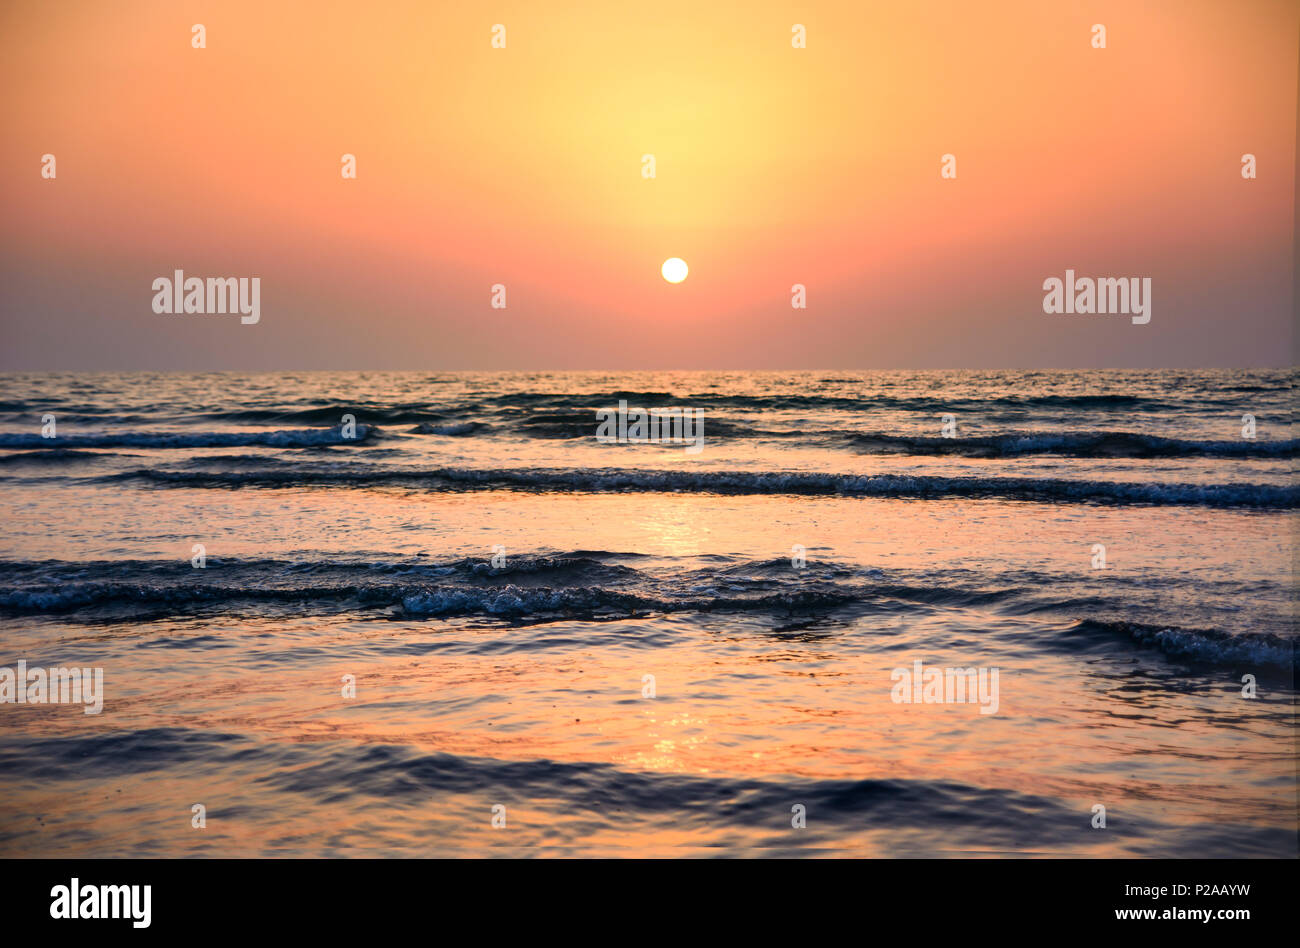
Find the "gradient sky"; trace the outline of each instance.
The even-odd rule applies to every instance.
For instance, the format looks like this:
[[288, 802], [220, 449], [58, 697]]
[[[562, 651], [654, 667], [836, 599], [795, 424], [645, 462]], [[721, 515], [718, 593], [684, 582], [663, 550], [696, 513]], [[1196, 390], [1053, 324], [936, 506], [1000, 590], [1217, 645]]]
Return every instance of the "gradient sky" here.
[[[116, 2], [7, 2], [0, 10], [4, 137], [0, 141], [1, 369], [510, 369], [1270, 366], [1293, 364], [1298, 6], [1293, 0], [830, 2], [485, 3], [120, 0]], [[151, 281], [179, 267], [191, 276], [260, 276], [262, 321], [153, 314]], [[1069, 268], [1082, 275], [1152, 277], [1153, 319], [1044, 315], [1042, 281]], [[672, 287], [658, 273], [670, 255], [689, 261], [689, 280]], [[508, 309], [490, 308], [491, 284], [507, 285]], [[791, 284], [807, 285], [808, 309], [790, 308]], [[341, 154], [357, 155], [358, 179], [340, 177]], [[957, 156], [957, 180], [940, 179], [942, 154]], [[1241, 178], [1241, 155], [1257, 155], [1258, 179]], [[1107, 49], [1091, 48], [1091, 24], [1106, 24]], [[793, 23], [807, 25], [807, 49], [790, 47]], [[207, 49], [191, 48], [191, 24], [206, 25]], [[42, 154], [57, 156], [57, 179], [40, 177]], [[491, 49], [492, 24], [507, 26], [507, 48]], [[657, 178], [642, 179], [642, 154], [656, 155]]]

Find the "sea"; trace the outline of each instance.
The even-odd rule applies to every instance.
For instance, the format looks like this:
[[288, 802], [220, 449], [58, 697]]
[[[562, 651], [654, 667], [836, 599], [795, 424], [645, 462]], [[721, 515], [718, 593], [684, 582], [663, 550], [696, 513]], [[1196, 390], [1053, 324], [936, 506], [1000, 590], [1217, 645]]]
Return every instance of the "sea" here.
[[[1291, 370], [997, 371], [830, 371], [781, 372], [373, 372], [9, 374], [0, 382], [0, 857], [271, 856], [985, 856], [1296, 856], [1296, 376]], [[651, 412], [693, 418], [692, 438], [647, 440], [638, 421]], [[84, 669], [85, 693], [47, 686], [51, 669]], [[627, 413], [626, 438], [599, 437], [601, 411]]]

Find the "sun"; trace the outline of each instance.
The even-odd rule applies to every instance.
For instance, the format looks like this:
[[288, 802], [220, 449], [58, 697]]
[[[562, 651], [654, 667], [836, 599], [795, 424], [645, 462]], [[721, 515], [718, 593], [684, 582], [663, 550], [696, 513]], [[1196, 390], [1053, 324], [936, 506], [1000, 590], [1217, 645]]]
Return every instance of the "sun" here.
[[688, 276], [688, 267], [685, 261], [678, 257], [673, 257], [665, 261], [661, 268], [661, 272], [665, 280], [674, 284], [682, 282]]

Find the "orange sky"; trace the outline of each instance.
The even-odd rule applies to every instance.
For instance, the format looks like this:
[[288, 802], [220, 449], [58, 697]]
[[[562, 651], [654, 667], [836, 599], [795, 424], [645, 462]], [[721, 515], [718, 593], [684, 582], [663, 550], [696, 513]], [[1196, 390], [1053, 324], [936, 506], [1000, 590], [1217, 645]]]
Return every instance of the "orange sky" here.
[[[1283, 0], [1133, 2], [667, 3], [194, 2], [121, 0], [113, 3], [8, 2], [0, 11], [4, 129], [0, 146], [5, 344], [0, 369], [993, 367], [1271, 365], [1292, 363], [1298, 5]], [[193, 276], [260, 276], [261, 323], [153, 314], [151, 281], [180, 267]], [[1042, 281], [1069, 268], [1083, 275], [1152, 277], [1153, 321], [1044, 315]], [[669, 255], [689, 261], [689, 280], [672, 287], [658, 273]], [[790, 309], [791, 284], [808, 286], [808, 310]], [[358, 179], [340, 177], [341, 154], [357, 155]], [[507, 285], [508, 308], [490, 308], [491, 284]], [[957, 155], [957, 179], [939, 178], [942, 154]], [[1244, 152], [1258, 156], [1258, 179], [1240, 177]], [[791, 24], [807, 25], [807, 49], [791, 48]], [[1091, 48], [1091, 24], [1107, 25], [1107, 49]], [[42, 154], [56, 155], [57, 179], [41, 179]], [[205, 24], [207, 48], [191, 48], [191, 24]], [[492, 24], [506, 25], [506, 49], [491, 48]], [[641, 177], [642, 154], [656, 155], [657, 178]]]

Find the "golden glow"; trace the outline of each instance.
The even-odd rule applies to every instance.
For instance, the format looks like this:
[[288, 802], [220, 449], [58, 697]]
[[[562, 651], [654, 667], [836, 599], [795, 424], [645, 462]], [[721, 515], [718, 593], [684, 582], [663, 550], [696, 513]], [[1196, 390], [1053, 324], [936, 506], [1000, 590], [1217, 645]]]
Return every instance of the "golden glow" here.
[[[207, 15], [207, 48], [197, 50], [168, 0], [76, 5], [75, 16], [22, 0], [0, 7], [6, 43], [0, 82], [12, 89], [0, 149], [0, 241], [10, 299], [113, 282], [119, 328], [141, 352], [180, 352], [183, 322], [154, 321], [132, 295], [179, 264], [192, 274], [257, 273], [279, 301], [280, 348], [266, 350], [264, 367], [316, 360], [348, 365], [361, 311], [367, 336], [414, 367], [603, 366], [612, 350], [644, 366], [944, 364], [1056, 364], [1116, 351], [1080, 348], [1059, 320], [1041, 318], [1042, 279], [1069, 264], [1081, 273], [1143, 273], [1162, 286], [1192, 286], [1201, 278], [1270, 306], [1270, 325], [1287, 329], [1295, 149], [1295, 2], [1258, 0], [1249, 16], [1215, 0], [1150, 5], [1092, 0], [1084, 23], [1068, 4], [999, 0], [996, 12], [958, 0], [886, 5], [833, 0], [711, 5], [671, 0], [648, 6], [576, 0], [553, 9], [525, 3], [442, 5], [395, 0], [364, 16], [347, 5], [229, 0]], [[36, 364], [56, 363], [70, 346], [99, 357], [106, 320], [72, 305], [55, 336], [34, 320], [10, 331]], [[1156, 315], [1149, 352], [1192, 365], [1243, 352], [1255, 326], [1214, 349]], [[510, 313], [548, 332], [501, 334], [493, 322], [468, 319], [494, 283], [508, 284]], [[690, 293], [653, 278], [662, 251], [690, 260]], [[644, 333], [646, 319], [711, 328], [684, 353], [675, 332]], [[818, 316], [816, 331], [789, 316], [791, 286], [805, 284]], [[1259, 180], [1240, 177], [1245, 151], [1259, 157]], [[1107, 24], [1109, 48], [1091, 46], [1091, 23]], [[40, 177], [45, 152], [58, 156], [58, 179]], [[792, 46], [792, 23], [807, 26], [807, 47]], [[968, 332], [972, 311], [988, 315], [978, 338]], [[505, 48], [492, 46], [494, 23], [509, 27]], [[357, 178], [341, 176], [343, 155], [355, 155]], [[945, 154], [954, 155], [957, 178], [940, 177]], [[643, 177], [644, 155], [655, 156], [655, 177]]]

